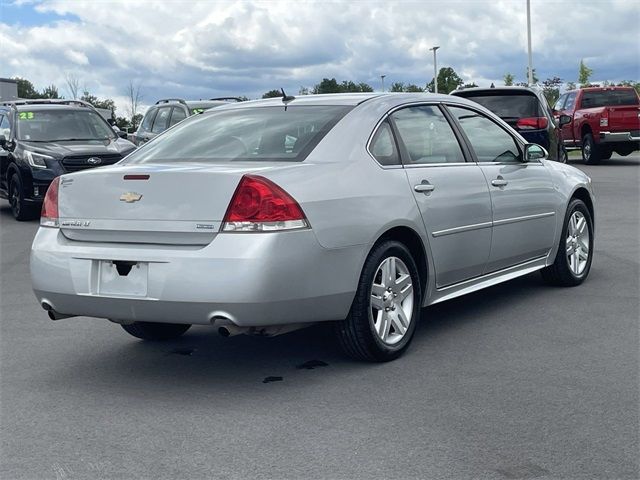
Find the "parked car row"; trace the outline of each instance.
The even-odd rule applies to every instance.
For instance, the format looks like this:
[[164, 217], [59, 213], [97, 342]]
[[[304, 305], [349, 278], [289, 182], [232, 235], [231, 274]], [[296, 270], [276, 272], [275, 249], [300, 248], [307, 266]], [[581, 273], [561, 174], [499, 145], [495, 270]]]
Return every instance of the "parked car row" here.
[[[179, 337], [193, 324], [212, 326], [225, 336], [237, 334], [274, 335], [322, 321], [334, 322], [337, 339], [347, 354], [368, 361], [390, 361], [408, 349], [423, 307], [453, 298], [538, 270], [549, 283], [576, 287], [588, 276], [594, 252], [594, 200], [590, 178], [578, 169], [548, 160], [546, 148], [528, 141], [501, 118], [476, 102], [452, 95], [367, 93], [276, 98], [252, 102], [230, 103], [186, 118], [113, 166], [76, 172], [53, 179], [44, 199], [40, 226], [31, 248], [31, 277], [37, 300], [53, 320], [81, 316], [109, 319], [137, 338], [159, 340]], [[529, 103], [520, 130], [531, 123], [540, 132], [552, 122], [549, 112]], [[163, 108], [167, 126], [177, 102], [158, 103], [152, 126]], [[117, 142], [112, 133], [101, 132], [105, 145]]]

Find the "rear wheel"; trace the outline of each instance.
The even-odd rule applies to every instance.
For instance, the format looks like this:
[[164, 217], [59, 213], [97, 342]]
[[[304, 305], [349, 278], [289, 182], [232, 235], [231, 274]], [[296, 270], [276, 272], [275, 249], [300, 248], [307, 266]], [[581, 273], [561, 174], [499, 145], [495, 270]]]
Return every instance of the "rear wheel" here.
[[568, 153], [566, 149], [563, 145], [560, 145], [558, 155], [558, 162], [563, 163], [567, 163], [568, 159]]
[[9, 181], [9, 201], [14, 218], [19, 221], [23, 221], [30, 220], [36, 217], [36, 210], [33, 205], [30, 205], [25, 202], [25, 198], [23, 186], [19, 173], [13, 173]]
[[145, 340], [158, 341], [174, 339], [184, 334], [191, 326], [190, 324], [175, 324], [165, 323], [143, 322], [135, 322], [128, 325], [121, 325], [126, 332], [135, 337]]
[[541, 270], [542, 278], [549, 284], [561, 286], [575, 286], [580, 284], [585, 280], [589, 273], [592, 261], [594, 242], [593, 224], [590, 212], [582, 200], [575, 199], [570, 202], [567, 211], [556, 258], [553, 264]]
[[589, 131], [583, 136], [582, 143], [582, 155], [583, 159], [586, 164], [595, 164], [599, 163], [601, 159], [601, 155], [600, 148], [596, 145], [592, 135]]
[[384, 241], [373, 249], [365, 263], [350, 312], [346, 320], [336, 325], [336, 334], [343, 349], [349, 356], [361, 360], [381, 362], [395, 359], [405, 351], [413, 336], [420, 313], [421, 299], [421, 291], [418, 271], [410, 252], [402, 243], [395, 241]]

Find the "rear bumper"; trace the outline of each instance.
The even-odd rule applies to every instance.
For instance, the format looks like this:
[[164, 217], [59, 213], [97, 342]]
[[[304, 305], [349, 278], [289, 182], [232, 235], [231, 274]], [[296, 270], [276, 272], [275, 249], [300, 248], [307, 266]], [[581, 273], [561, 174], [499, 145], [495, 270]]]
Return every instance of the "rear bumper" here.
[[599, 137], [600, 143], [612, 143], [635, 142], [640, 142], [640, 131], [636, 131], [616, 132], [600, 131]]
[[[122, 321], [145, 321], [193, 324], [209, 324], [215, 321], [228, 321], [239, 326], [259, 326], [338, 320], [346, 318], [354, 295], [360, 268], [362, 254], [359, 247], [329, 250], [319, 245], [312, 230], [281, 233], [249, 234], [219, 234], [205, 248], [78, 242], [68, 240], [58, 229], [41, 227], [35, 237], [31, 253], [31, 275], [34, 292], [40, 303], [47, 302], [60, 314], [106, 318]], [[132, 294], [126, 294], [126, 277], [122, 277], [124, 288], [117, 294], [103, 294], [100, 270], [108, 261], [128, 261], [146, 264], [146, 287], [132, 286]]]

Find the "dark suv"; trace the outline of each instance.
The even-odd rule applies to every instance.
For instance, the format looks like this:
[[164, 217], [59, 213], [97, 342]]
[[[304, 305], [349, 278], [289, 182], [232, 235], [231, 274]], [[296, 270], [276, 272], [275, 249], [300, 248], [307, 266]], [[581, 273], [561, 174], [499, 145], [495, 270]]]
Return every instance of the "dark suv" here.
[[132, 143], [119, 137], [103, 117], [88, 103], [76, 100], [20, 100], [0, 104], [0, 197], [9, 200], [13, 214], [17, 220], [26, 220], [37, 217], [48, 186], [54, 178], [62, 174], [116, 163], [136, 148]]
[[549, 153], [549, 159], [565, 163], [567, 159], [567, 152], [562, 141], [560, 126], [554, 118], [553, 113], [545, 97], [542, 89], [533, 87], [492, 87], [490, 88], [472, 88], [453, 91], [452, 95], [463, 97], [476, 102], [480, 104], [500, 117], [529, 142], [538, 144], [544, 147]]
[[132, 141], [138, 146], [142, 145], [167, 129], [191, 115], [201, 113], [206, 110], [233, 102], [238, 102], [243, 101], [237, 97], [223, 97], [206, 100], [188, 101], [181, 99], [174, 98], [158, 100], [155, 105], [151, 106], [147, 111], [138, 129], [132, 136]]

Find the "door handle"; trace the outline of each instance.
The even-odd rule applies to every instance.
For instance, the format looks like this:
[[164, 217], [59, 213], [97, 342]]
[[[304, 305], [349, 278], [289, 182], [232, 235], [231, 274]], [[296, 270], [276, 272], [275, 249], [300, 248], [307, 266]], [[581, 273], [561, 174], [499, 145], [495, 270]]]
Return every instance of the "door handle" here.
[[498, 178], [491, 181], [491, 184], [496, 187], [503, 187], [507, 185], [508, 183], [508, 181], [503, 179], [502, 177], [498, 177]]
[[422, 183], [414, 186], [414, 189], [416, 192], [427, 193], [431, 192], [435, 190], [435, 186], [431, 184], [427, 183]]

